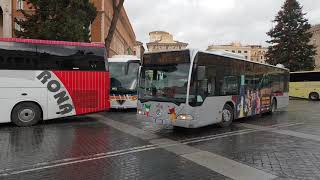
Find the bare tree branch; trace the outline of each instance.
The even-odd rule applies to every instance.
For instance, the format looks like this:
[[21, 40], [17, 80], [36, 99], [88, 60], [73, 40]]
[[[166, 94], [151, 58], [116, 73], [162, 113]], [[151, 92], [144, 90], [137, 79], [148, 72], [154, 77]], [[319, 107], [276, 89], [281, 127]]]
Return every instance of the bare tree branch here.
[[107, 37], [106, 37], [105, 41], [106, 57], [109, 57], [110, 48], [113, 37], [116, 29], [118, 20], [120, 16], [121, 11], [123, 7], [124, 0], [119, 0], [119, 1], [118, 5], [115, 5], [117, 0], [113, 0], [113, 5], [114, 9], [113, 10], [113, 15], [109, 30], [108, 31]]
[[112, 0], [113, 11], [114, 10], [115, 10], [117, 6], [117, 0]]

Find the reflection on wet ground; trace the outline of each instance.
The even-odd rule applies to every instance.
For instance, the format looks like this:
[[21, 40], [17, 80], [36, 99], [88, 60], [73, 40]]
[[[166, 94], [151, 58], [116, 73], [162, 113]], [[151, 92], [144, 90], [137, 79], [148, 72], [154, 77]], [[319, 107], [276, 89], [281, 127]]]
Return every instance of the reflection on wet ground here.
[[[196, 129], [188, 129], [158, 126], [149, 122], [137, 120], [135, 110], [121, 110], [99, 113], [102, 118], [94, 118], [87, 116], [62, 119], [43, 122], [39, 126], [27, 127], [17, 127], [11, 124], [0, 124], [0, 179], [229, 179], [229, 177], [211, 170], [161, 148], [157, 147], [146, 140], [141, 139], [104, 123], [108, 119], [134, 127], [156, 135], [160, 138], [170, 139], [200, 150], [220, 155], [229, 159], [272, 174], [284, 179], [320, 179], [320, 141], [313, 140], [307, 135], [320, 136], [320, 102], [311, 102], [303, 100], [291, 100], [287, 112], [278, 112], [274, 114], [236, 120], [230, 128], [220, 128], [214, 125]], [[280, 131], [287, 130], [282, 134], [272, 129], [263, 129], [263, 127], [271, 127]], [[242, 124], [255, 125], [256, 129]], [[297, 136], [293, 133], [302, 133]]]

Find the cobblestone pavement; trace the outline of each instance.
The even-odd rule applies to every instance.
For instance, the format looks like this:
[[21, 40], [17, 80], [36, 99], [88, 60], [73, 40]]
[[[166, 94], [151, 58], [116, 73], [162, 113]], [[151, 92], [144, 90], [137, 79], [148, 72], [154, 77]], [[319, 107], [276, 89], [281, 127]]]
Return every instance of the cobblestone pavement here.
[[320, 180], [320, 102], [312, 102], [301, 100], [291, 100], [287, 112], [279, 112], [271, 116], [254, 117], [238, 120], [229, 128], [220, 128], [215, 125], [197, 129], [187, 129], [157, 126], [151, 123], [137, 120], [134, 111], [117, 111], [101, 113], [87, 116], [49, 121], [33, 127], [23, 128], [16, 127], [10, 124], [0, 124], [0, 179], [153, 179], [268, 179], [305, 179]]

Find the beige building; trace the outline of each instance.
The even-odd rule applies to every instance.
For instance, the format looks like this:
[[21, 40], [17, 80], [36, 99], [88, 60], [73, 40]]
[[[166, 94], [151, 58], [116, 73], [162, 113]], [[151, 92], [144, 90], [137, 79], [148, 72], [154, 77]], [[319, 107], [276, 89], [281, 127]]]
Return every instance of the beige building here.
[[245, 45], [245, 46], [238, 42], [233, 43], [224, 45], [212, 45], [208, 46], [208, 51], [226, 51], [243, 55], [246, 59], [257, 62], [261, 63], [265, 63], [266, 60], [265, 55], [267, 51], [267, 48], [263, 47], [260, 45]]
[[12, 37], [12, 8], [13, 10], [12, 4], [12, 0], [0, 0], [0, 37]]
[[320, 24], [318, 25], [316, 25], [312, 27], [310, 31], [311, 31], [313, 35], [311, 39], [311, 43], [316, 46], [317, 53], [315, 57], [315, 64], [317, 69], [320, 69]]
[[142, 42], [138, 41], [136, 41], [134, 48], [134, 53], [132, 54], [134, 54], [140, 59], [141, 59], [145, 51], [145, 49]]
[[186, 43], [173, 40], [173, 36], [170, 33], [162, 31], [154, 31], [149, 33], [150, 41], [151, 42], [147, 43], [147, 47], [149, 52], [163, 51], [168, 50], [172, 50], [187, 49], [185, 48], [189, 45]]

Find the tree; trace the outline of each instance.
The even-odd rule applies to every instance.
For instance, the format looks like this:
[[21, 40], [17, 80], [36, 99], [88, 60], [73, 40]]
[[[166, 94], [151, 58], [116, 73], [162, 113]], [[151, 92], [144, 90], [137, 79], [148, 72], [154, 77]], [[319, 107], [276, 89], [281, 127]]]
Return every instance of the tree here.
[[28, 4], [29, 10], [21, 10], [21, 11], [25, 18], [21, 20], [15, 19], [15, 21], [21, 28], [21, 30], [16, 30], [15, 33], [18, 37], [27, 38], [37, 39], [56, 40], [88, 42], [90, 41], [90, 25], [94, 20], [97, 14], [97, 11], [94, 5], [87, 0], [28, 0]]
[[[109, 56], [109, 52], [111, 44], [116, 28], [118, 20], [120, 16], [120, 13], [123, 7], [124, 0], [116, 0], [112, 0], [113, 8], [113, 15], [110, 26], [108, 32], [107, 37], [105, 39], [105, 43], [106, 55], [104, 56], [108, 57]], [[118, 1], [118, 3], [116, 2]]]
[[274, 65], [278, 64], [282, 64], [288, 68], [292, 71], [309, 70], [313, 70], [315, 66], [315, 62], [314, 57], [316, 53], [315, 47], [309, 43], [312, 35], [309, 31], [311, 26], [308, 21], [305, 17], [306, 14], [302, 12], [302, 7], [297, 0], [286, 0], [284, 4], [278, 14], [275, 18], [274, 22], [276, 23], [275, 27], [266, 34], [271, 37], [271, 41], [266, 41], [271, 44], [266, 55], [268, 63]]

